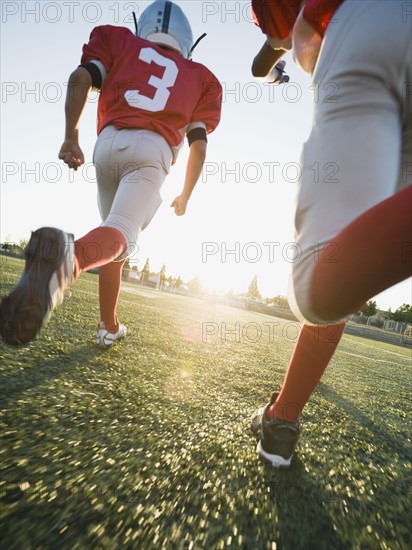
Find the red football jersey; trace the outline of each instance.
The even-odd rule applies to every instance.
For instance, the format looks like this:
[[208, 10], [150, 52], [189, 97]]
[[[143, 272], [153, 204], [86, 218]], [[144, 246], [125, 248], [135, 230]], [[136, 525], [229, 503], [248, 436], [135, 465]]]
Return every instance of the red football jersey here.
[[129, 128], [153, 130], [163, 136], [172, 148], [181, 144], [187, 128], [192, 122], [196, 126], [204, 125], [208, 134], [212, 132], [219, 123], [221, 113], [222, 93], [221, 85], [214, 75], [203, 65], [183, 58], [180, 54], [160, 47], [136, 36], [127, 28], [106, 25], [97, 27], [91, 33], [89, 43], [84, 45], [81, 63], [97, 60], [102, 63], [107, 73], [100, 91], [98, 106], [98, 134], [106, 126], [112, 124], [118, 129]]
[[263, 33], [272, 38], [276, 38], [285, 39], [290, 35], [300, 10], [301, 0], [252, 0], [252, 14], [255, 24], [260, 27]]
[[321, 37], [323, 37], [328, 26], [334, 14], [338, 8], [343, 2], [345, 0], [307, 0], [304, 8], [303, 15], [304, 19], [316, 30]]
[[[263, 33], [272, 38], [276, 38], [285, 39], [290, 35], [303, 3], [301, 0], [252, 0], [252, 14], [256, 25], [260, 27]], [[307, 0], [303, 10], [303, 16], [306, 21], [311, 24], [322, 38], [333, 15], [344, 0]]]

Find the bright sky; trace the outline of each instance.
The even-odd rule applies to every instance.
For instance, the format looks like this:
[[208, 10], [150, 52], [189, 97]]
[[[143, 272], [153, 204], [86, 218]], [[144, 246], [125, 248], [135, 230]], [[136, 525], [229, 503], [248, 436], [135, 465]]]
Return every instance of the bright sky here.
[[[313, 102], [310, 78], [295, 66], [289, 53], [285, 58], [291, 81], [287, 85], [276, 87], [256, 82], [250, 74], [251, 61], [265, 39], [250, 18], [250, 1], [187, 1], [178, 1], [190, 20], [195, 38], [204, 32], [208, 35], [196, 48], [193, 58], [211, 69], [223, 84], [223, 111], [221, 125], [210, 137], [206, 164], [185, 216], [177, 218], [169, 205], [181, 191], [187, 156], [187, 145], [163, 186], [163, 203], [151, 224], [141, 235], [137, 260], [140, 269], [149, 256], [151, 270], [158, 271], [164, 263], [168, 274], [188, 280], [197, 275], [207, 284], [218, 288], [245, 291], [253, 276], [257, 274], [259, 289], [264, 296], [286, 295], [292, 255], [288, 243], [293, 242], [294, 199], [299, 170], [299, 152], [310, 131]], [[1, 190], [1, 241], [18, 242], [29, 237], [30, 231], [45, 225], [57, 226], [80, 237], [100, 223], [96, 200], [94, 172], [91, 162], [96, 135], [96, 93], [90, 96], [80, 127], [80, 144], [85, 154], [86, 165], [77, 172], [70, 172], [57, 157], [64, 135], [64, 104], [67, 80], [71, 72], [79, 63], [82, 47], [95, 26], [105, 24], [125, 26], [133, 30], [132, 10], [138, 15], [150, 2], [122, 2], [111, 0], [101, 2], [68, 0], [63, 2], [43, 1], [2, 1], [1, 58], [2, 83], [1, 124], [2, 185]], [[406, 281], [377, 297], [378, 306], [384, 309], [412, 302], [410, 281]]]

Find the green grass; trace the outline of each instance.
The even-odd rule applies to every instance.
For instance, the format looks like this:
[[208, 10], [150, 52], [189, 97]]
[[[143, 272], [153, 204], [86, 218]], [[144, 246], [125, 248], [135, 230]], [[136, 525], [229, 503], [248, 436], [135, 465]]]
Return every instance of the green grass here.
[[[105, 352], [95, 348], [93, 338], [98, 317], [97, 276], [85, 274], [72, 290], [72, 296], [58, 309], [38, 339], [27, 347], [13, 349], [0, 343], [1, 375], [1, 548], [14, 549], [115, 549], [120, 548], [215, 549], [226, 548], [303, 550], [307, 549], [410, 549], [410, 422], [411, 358], [409, 349], [345, 335], [328, 369], [303, 413], [301, 441], [289, 471], [278, 471], [258, 461], [255, 451], [256, 442], [249, 434], [249, 416], [280, 384], [296, 339], [296, 323], [185, 297], [173, 296], [126, 285], [121, 297], [119, 312], [130, 333], [124, 342]], [[22, 262], [2, 257], [0, 293], [6, 293], [22, 271]]]

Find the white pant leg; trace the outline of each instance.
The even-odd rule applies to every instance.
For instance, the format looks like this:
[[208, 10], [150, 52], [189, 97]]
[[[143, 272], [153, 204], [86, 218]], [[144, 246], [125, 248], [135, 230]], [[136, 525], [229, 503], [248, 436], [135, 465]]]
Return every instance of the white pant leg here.
[[[411, 39], [410, 24], [402, 13], [404, 2], [395, 0], [363, 1], [344, 1], [327, 30], [313, 78], [318, 87], [312, 131], [308, 140], [304, 145], [301, 159], [302, 176], [298, 193], [295, 223], [298, 258], [294, 265], [289, 292], [290, 305], [299, 319], [311, 322], [321, 322], [311, 313], [310, 294], [311, 278], [318, 251], [346, 226], [362, 213], [410, 183], [411, 151], [411, 106], [405, 85], [411, 82]], [[338, 251], [332, 246], [330, 260], [338, 260]]]
[[150, 131], [129, 129], [117, 130], [112, 125], [102, 131], [97, 141], [94, 152], [94, 162], [96, 169], [98, 188], [98, 202], [103, 226], [113, 227], [122, 232], [127, 242], [127, 254], [123, 254], [122, 258], [132, 254], [135, 249], [139, 233], [149, 224], [162, 201], [160, 194], [160, 189], [169, 170], [172, 158], [172, 152], [169, 146], [162, 136]]

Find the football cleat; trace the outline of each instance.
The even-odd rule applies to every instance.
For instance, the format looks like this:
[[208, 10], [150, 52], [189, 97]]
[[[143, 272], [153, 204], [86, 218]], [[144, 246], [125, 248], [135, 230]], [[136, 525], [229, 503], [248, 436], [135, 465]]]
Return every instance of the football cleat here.
[[256, 450], [260, 457], [274, 467], [279, 468], [286, 468], [290, 466], [293, 454], [300, 437], [300, 430], [299, 423], [294, 423], [275, 418], [269, 422], [265, 414], [262, 418], [261, 440], [258, 442]]
[[287, 468], [290, 466], [293, 454], [299, 440], [300, 434], [300, 429], [299, 422], [293, 423], [276, 418], [269, 420], [267, 416], [267, 411], [270, 405], [276, 401], [278, 393], [272, 394], [270, 403], [263, 407], [258, 408], [252, 416], [251, 421], [251, 428], [253, 433], [260, 438], [256, 450], [260, 457], [274, 467], [279, 468]]
[[269, 403], [255, 410], [251, 417], [251, 430], [254, 435], [258, 438], [260, 438], [261, 432], [262, 418], [265, 411], [269, 406], [276, 402], [276, 400], [279, 394], [278, 392], [274, 392], [272, 395]]
[[0, 330], [2, 338], [7, 344], [16, 345], [26, 344], [35, 339], [38, 333], [47, 322], [54, 308], [61, 304], [64, 298], [65, 291], [74, 279], [74, 239], [73, 235], [54, 228], [45, 227], [33, 232], [25, 251], [25, 268], [22, 276], [9, 295], [3, 298], [0, 305]]
[[108, 348], [112, 346], [116, 340], [120, 340], [126, 337], [127, 333], [127, 328], [123, 324], [119, 324], [119, 329], [116, 333], [112, 333], [106, 330], [104, 322], [100, 322], [97, 328], [96, 337], [96, 345], [101, 348]]

